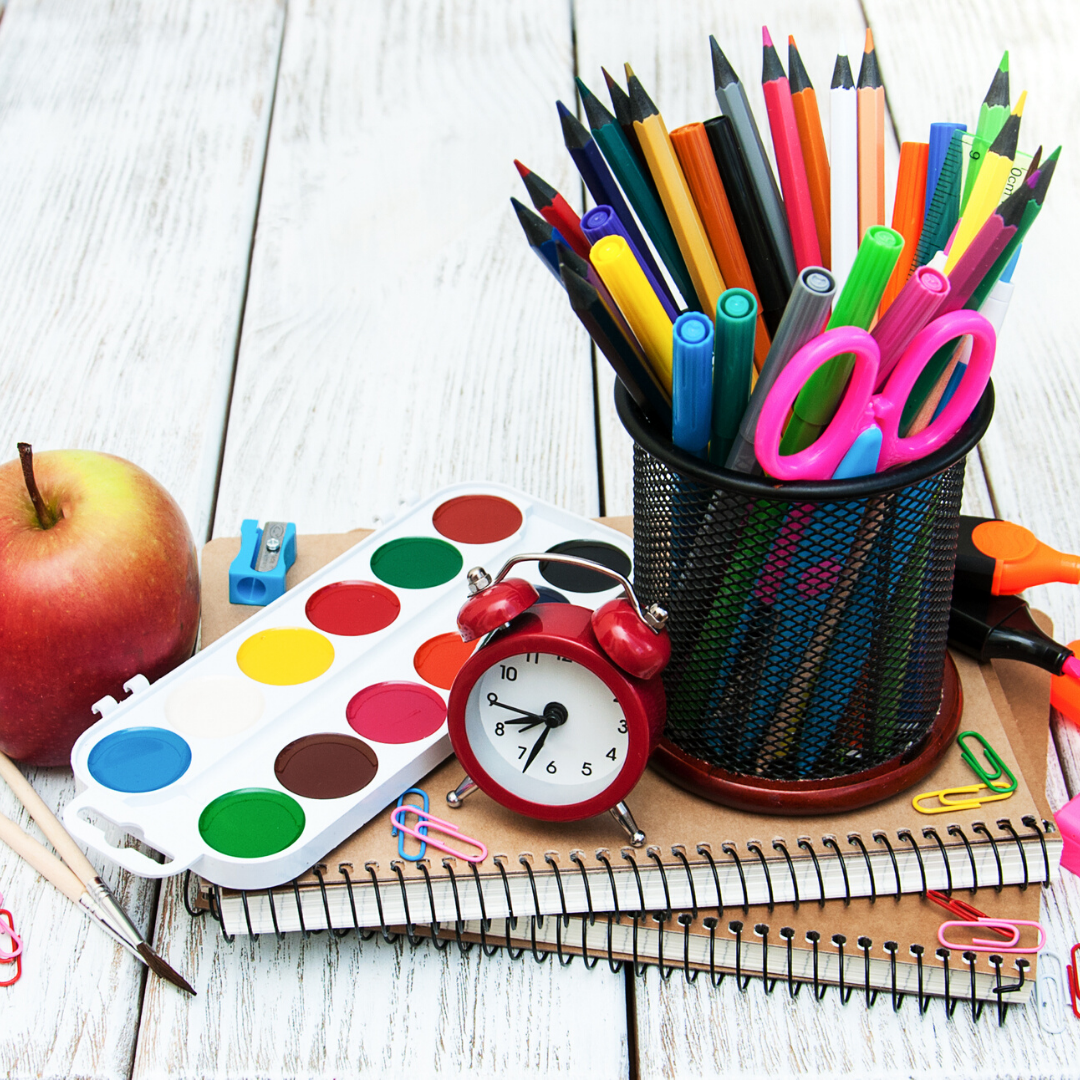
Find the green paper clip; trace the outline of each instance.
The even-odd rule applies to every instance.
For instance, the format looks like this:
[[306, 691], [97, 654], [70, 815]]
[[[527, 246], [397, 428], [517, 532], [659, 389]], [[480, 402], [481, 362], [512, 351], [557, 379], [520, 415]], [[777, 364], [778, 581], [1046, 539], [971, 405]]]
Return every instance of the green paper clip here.
[[[956, 740], [962, 751], [962, 758], [972, 769], [981, 781], [996, 792], [1010, 794], [1016, 790], [1018, 782], [1002, 759], [979, 731], [970, 730], [959, 733]], [[981, 746], [992, 773], [983, 768], [973, 752], [963, 741], [968, 737], [974, 737]], [[1008, 787], [996, 782], [1004, 778], [1008, 779]]]

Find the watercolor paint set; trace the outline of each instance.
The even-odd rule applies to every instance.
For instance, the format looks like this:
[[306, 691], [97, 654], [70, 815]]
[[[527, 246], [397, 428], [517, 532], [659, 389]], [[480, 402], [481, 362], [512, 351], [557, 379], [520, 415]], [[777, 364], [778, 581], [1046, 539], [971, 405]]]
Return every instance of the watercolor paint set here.
[[[190, 870], [225, 888], [262, 889], [282, 883], [305, 871], [452, 753], [446, 723], [447, 695], [457, 670], [478, 644], [462, 642], [455, 628], [457, 611], [467, 598], [466, 572], [478, 564], [494, 574], [510, 556], [525, 552], [561, 552], [590, 558], [630, 576], [632, 541], [622, 534], [499, 484], [460, 484], [445, 489], [411, 508], [151, 686], [140, 674], [124, 685], [131, 695], [118, 703], [109, 698], [94, 707], [103, 717], [80, 737], [72, 753], [72, 767], [82, 790], [64, 810], [65, 825], [79, 840], [137, 875], [161, 878]], [[540, 562], [519, 568], [547, 602], [567, 601], [594, 608], [618, 593], [608, 577], [561, 564]], [[110, 822], [165, 856], [163, 864], [133, 848], [112, 846], [102, 828]]]

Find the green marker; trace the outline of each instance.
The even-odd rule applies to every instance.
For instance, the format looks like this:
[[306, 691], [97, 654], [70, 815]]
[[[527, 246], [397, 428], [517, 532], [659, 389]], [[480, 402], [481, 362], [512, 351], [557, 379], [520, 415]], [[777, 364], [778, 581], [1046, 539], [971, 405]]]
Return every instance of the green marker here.
[[739, 433], [739, 426], [749, 400], [757, 315], [757, 303], [752, 293], [743, 289], [731, 288], [722, 293], [717, 302], [714, 344], [712, 426], [708, 457], [714, 465], [723, 466]]
[[[900, 233], [885, 226], [875, 225], [867, 230], [826, 330], [847, 326], [869, 329], [888, 281], [903, 249], [904, 241]], [[794, 403], [794, 412], [780, 445], [781, 454], [792, 454], [803, 450], [814, 442], [834, 415], [854, 366], [853, 354], [844, 354], [827, 361], [807, 381]]]
[[973, 149], [969, 157], [969, 165], [961, 201], [961, 214], [966, 206], [987, 151], [1010, 115], [1009, 58], [1006, 50], [980, 108]]
[[647, 172], [642, 167], [617, 120], [579, 78], [575, 79], [592, 135], [686, 303], [695, 310], [698, 306], [697, 294], [676, 239]]

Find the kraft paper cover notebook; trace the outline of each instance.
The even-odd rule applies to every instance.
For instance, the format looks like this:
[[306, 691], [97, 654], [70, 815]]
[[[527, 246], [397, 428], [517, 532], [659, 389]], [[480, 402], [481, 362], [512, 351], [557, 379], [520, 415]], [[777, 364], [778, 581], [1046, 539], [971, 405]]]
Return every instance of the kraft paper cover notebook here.
[[[957, 656], [965, 701], [963, 728], [979, 730], [1018, 776], [1020, 786], [1009, 800], [971, 811], [925, 816], [911, 809], [911, 791], [858, 812], [805, 818], [773, 818], [720, 807], [677, 788], [648, 769], [627, 801], [648, 836], [648, 848], [634, 852], [608, 816], [562, 825], [541, 824], [501, 808], [480, 791], [455, 812], [446, 807], [445, 796], [464, 775], [453, 757], [422, 782], [437, 817], [445, 807], [463, 833], [487, 843], [490, 857], [476, 869], [430, 848], [425, 864], [402, 862], [390, 832], [389, 807], [299, 880], [272, 891], [220, 894], [225, 930], [242, 933], [337, 927], [395, 925], [570, 912], [689, 909], [696, 898], [699, 907], [788, 902], [863, 896], [893, 892], [918, 892], [925, 888], [965, 888], [1043, 880], [1045, 863], [1056, 870], [1062, 845], [1051, 820], [1026, 783], [978, 665]], [[203, 645], [209, 643], [257, 610], [227, 603], [227, 570], [240, 542], [223, 538], [206, 545], [203, 555]], [[348, 534], [298, 537], [297, 558], [287, 580], [294, 585], [368, 534], [361, 529]], [[976, 777], [952, 750], [916, 788], [916, 792], [972, 784]], [[630, 533], [630, 518], [607, 522]]]
[[[871, 1001], [876, 993], [970, 1000], [1019, 1004], [1028, 1001], [1035, 986], [1036, 957], [1005, 956], [997, 966], [993, 951], [965, 955], [963, 948], [941, 953], [937, 933], [942, 922], [954, 917], [918, 893], [897, 898], [895, 894], [838, 901], [750, 907], [622, 915], [519, 920], [516, 927], [495, 919], [489, 927], [475, 921], [464, 923], [461, 936], [470, 941], [501, 944], [525, 952], [585, 955], [588, 962], [650, 964], [683, 970], [689, 978], [702, 971], [716, 982], [728, 975], [811, 984], [817, 992], [826, 985], [841, 986]], [[1051, 809], [1045, 797], [1047, 762], [1049, 677], [1044, 671], [1012, 662], [997, 662], [981, 670], [1025, 777], [1032, 783], [1041, 815], [1049, 818]], [[982, 890], [973, 901], [989, 916], [1012, 920], [1038, 921], [1042, 888], [1034, 885]], [[1020, 944], [1032, 944], [1038, 939], [1035, 929], [1024, 928]], [[1046, 872], [1046, 861], [1031, 869], [1033, 879]], [[958, 929], [952, 939], [958, 944], [971, 939]], [[441, 928], [443, 937], [455, 937], [455, 925]], [[968, 900], [968, 891], [957, 888], [954, 895]]]

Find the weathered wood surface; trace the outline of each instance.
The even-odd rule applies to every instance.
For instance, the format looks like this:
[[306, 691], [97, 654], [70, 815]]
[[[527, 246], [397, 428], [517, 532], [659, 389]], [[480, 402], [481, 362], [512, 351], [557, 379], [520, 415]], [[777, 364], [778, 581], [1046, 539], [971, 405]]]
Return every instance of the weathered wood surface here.
[[[198, 536], [236, 534], [243, 516], [284, 517], [311, 532], [386, 521], [407, 498], [468, 477], [502, 480], [585, 514], [630, 512], [630, 445], [611, 408], [611, 377], [601, 356], [595, 427], [589, 344], [551, 278], [524, 245], [507, 197], [525, 198], [510, 159], [517, 156], [579, 204], [582, 191], [562, 146], [553, 100], [572, 101], [574, 69], [595, 90], [628, 59], [672, 126], [715, 114], [706, 35], [715, 33], [760, 109], [760, 26], [795, 35], [823, 100], [838, 47], [857, 60], [867, 15], [875, 32], [897, 137], [922, 138], [931, 119], [972, 118], [1003, 48], [1012, 49], [1014, 94], [1031, 89], [1023, 144], [1067, 142], [1076, 129], [1066, 79], [1079, 16], [1062, 0], [1028, 5], [774, 2], [741, 7], [600, 0], [505, 5], [494, 0], [360, 5], [339, 2], [154, 5], [15, 1], [0, 21], [0, 223], [4, 231], [1, 385], [7, 440], [104, 448], [142, 463], [177, 496]], [[571, 1076], [852, 1075], [1078, 1075], [1075, 1031], [1046, 1036], [1032, 1009], [1013, 1010], [1005, 1027], [903, 1006], [793, 1002], [754, 983], [746, 995], [647, 976], [627, 1002], [623, 977], [524, 961], [324, 936], [225, 944], [213, 924], [188, 919], [175, 881], [157, 889], [105, 868], [135, 917], [201, 993], [191, 1002], [142, 972], [56, 894], [0, 855], [0, 884], [28, 936], [27, 974], [15, 990], [0, 991], [4, 1071], [11, 1076], [153, 1076], [514, 1075], [528, 1071]], [[996, 377], [999, 413], [979, 455], [970, 458], [965, 507], [1020, 519], [1063, 549], [1080, 549], [1062, 463], [1076, 459], [1074, 413], [1080, 376], [1067, 348], [1077, 332], [1064, 254], [1076, 210], [1067, 152], [1044, 218], [1025, 247]], [[1045, 894], [1043, 916], [1059, 956], [1075, 939], [1080, 893], [1068, 874]], [[1055, 807], [1080, 789], [1074, 729], [1059, 723], [1047, 790]], [[1063, 585], [1033, 592], [1067, 641], [1080, 625], [1073, 592]], [[32, 779], [57, 806], [71, 796], [71, 775], [54, 769]]]
[[[172, 5], [53, 1], [9, 4], [0, 23], [0, 290], [0, 402], [0, 456], [14, 457], [16, 440], [29, 440], [39, 449], [74, 446], [105, 450], [134, 460], [158, 478], [178, 500], [200, 541], [208, 530], [276, 68], [284, 9], [270, 0], [223, 5], [195, 0]], [[145, 970], [85, 919], [71, 903], [3, 848], [0, 852], [0, 886], [25, 938], [25, 974], [15, 987], [0, 992], [0, 1073], [10, 1077], [130, 1076]], [[144, 932], [151, 930], [158, 886], [102, 866], [103, 872]], [[38, 770], [28, 775], [47, 801], [58, 807], [75, 794], [71, 770]], [[0, 811], [26, 824], [6, 785], [0, 784]]]

